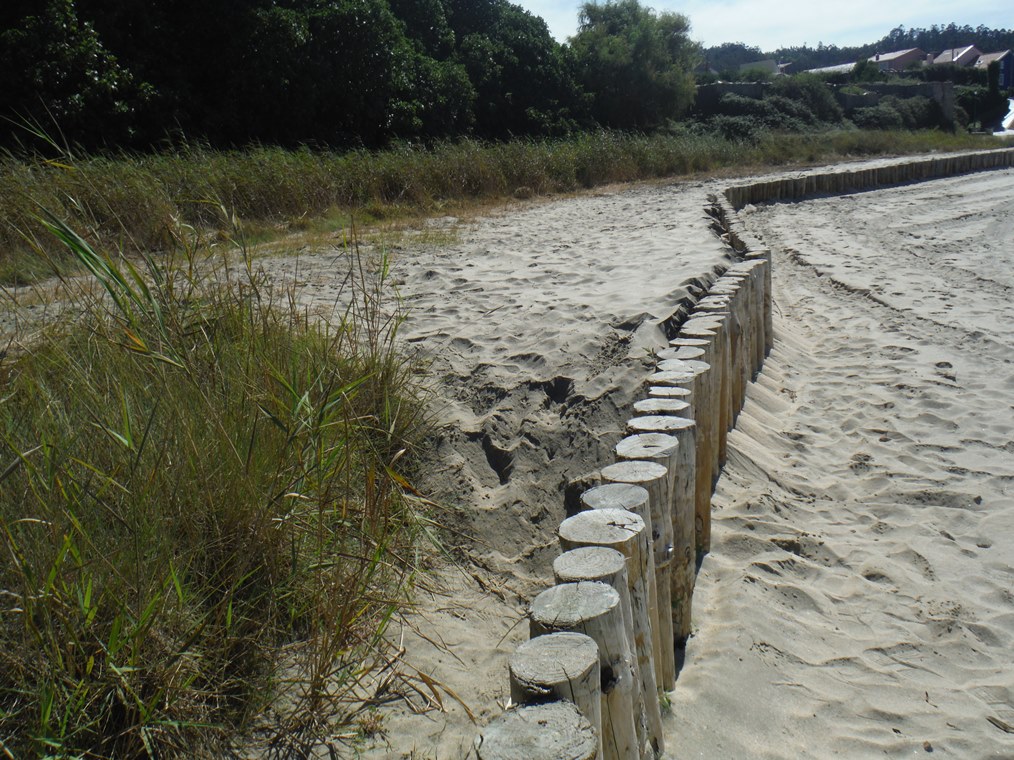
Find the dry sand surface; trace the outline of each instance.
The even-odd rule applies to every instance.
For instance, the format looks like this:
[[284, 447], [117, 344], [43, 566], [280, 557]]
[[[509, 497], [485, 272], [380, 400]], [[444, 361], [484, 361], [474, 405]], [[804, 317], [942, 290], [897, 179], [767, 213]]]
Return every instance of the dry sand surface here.
[[927, 754], [959, 758], [1014, 757], [1014, 685], [1014, 218], [1010, 211], [1014, 173], [1005, 170], [841, 197], [763, 207], [743, 219], [775, 252], [776, 345], [730, 439], [730, 460], [716, 496], [713, 551], [702, 564], [695, 601], [696, 632], [672, 701], [678, 727], [670, 741], [674, 756], [712, 758], [897, 757]]
[[[696, 627], [666, 721], [670, 757], [735, 758], [872, 757], [936, 753], [959, 758], [1014, 757], [1014, 652], [1014, 364], [1014, 223], [1006, 208], [1014, 191], [1014, 172], [1005, 171], [748, 211], [745, 220], [775, 250], [776, 345], [730, 440], [730, 461], [715, 498], [714, 549], [702, 564], [695, 603]], [[478, 539], [463, 567], [438, 570], [443, 593], [420, 592], [418, 612], [391, 630], [405, 644], [405, 661], [453, 690], [483, 723], [498, 714], [508, 695], [506, 658], [527, 635], [525, 604], [549, 582], [565, 481], [613, 460], [612, 450], [648, 367], [646, 351], [663, 343], [655, 323], [669, 315], [696, 275], [722, 263], [722, 251], [701, 215], [709, 185], [656, 185], [531, 205], [465, 226], [457, 243], [404, 251], [393, 270], [411, 312], [405, 337], [430, 360], [442, 428], [429, 488], [460, 510], [455, 526]], [[384, 735], [354, 749], [362, 757], [464, 758], [476, 731], [459, 705], [444, 692], [442, 712], [403, 684], [393, 686], [411, 698], [383, 708]]]
[[[774, 251], [775, 346], [730, 438], [729, 461], [715, 497], [712, 552], [702, 561], [695, 599], [695, 628], [665, 722], [669, 758], [858, 758], [935, 754], [958, 758], [1014, 757], [1014, 234], [1014, 171], [1007, 170], [745, 211], [742, 219]], [[664, 336], [659, 327], [689, 293], [697, 293], [725, 262], [725, 250], [709, 228], [703, 207], [722, 184], [692, 182], [605, 189], [573, 198], [521, 204], [480, 220], [436, 220], [438, 244], [406, 243], [393, 251], [393, 275], [409, 313], [401, 338], [428, 365], [439, 432], [423, 489], [449, 508], [440, 518], [457, 532], [447, 540], [459, 564], [438, 561], [416, 596], [417, 608], [392, 624], [389, 638], [404, 647], [400, 678], [386, 685], [377, 736], [352, 746], [339, 739], [319, 755], [456, 760], [466, 756], [477, 730], [457, 696], [482, 725], [500, 712], [508, 696], [506, 657], [527, 637], [526, 604], [549, 583], [566, 482], [613, 461], [613, 448]], [[326, 252], [263, 263], [310, 308], [333, 306], [348, 262]], [[25, 305], [9, 310], [20, 319], [32, 319]]]

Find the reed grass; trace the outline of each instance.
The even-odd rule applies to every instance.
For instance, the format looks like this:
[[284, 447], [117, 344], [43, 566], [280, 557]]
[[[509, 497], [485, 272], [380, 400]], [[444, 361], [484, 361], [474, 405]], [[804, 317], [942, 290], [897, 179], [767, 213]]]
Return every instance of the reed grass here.
[[125, 239], [140, 250], [163, 250], [174, 241], [170, 231], [181, 223], [218, 230], [226, 223], [217, 207], [222, 203], [249, 226], [274, 235], [308, 224], [308, 220], [356, 215], [381, 219], [392, 214], [427, 213], [449, 204], [567, 192], [609, 183], [736, 169], [843, 160], [850, 157], [986, 147], [995, 144], [990, 138], [934, 132], [874, 132], [846, 130], [807, 134], [769, 134], [754, 142], [736, 142], [676, 129], [673, 133], [644, 136], [602, 131], [559, 140], [488, 143], [467, 140], [426, 148], [407, 144], [376, 152], [358, 151], [349, 153], [257, 147], [239, 151], [216, 151], [200, 146], [186, 146], [165, 154], [82, 157], [73, 162], [6, 155], [0, 161], [0, 282], [28, 281], [73, 263], [34, 220], [35, 209], [44, 206], [76, 228], [88, 242], [128, 232]]
[[411, 451], [423, 429], [422, 403], [396, 344], [399, 311], [386, 302], [385, 264], [343, 251], [349, 274], [333, 319], [317, 322], [300, 312], [290, 294], [273, 292], [248, 256], [206, 259], [193, 231], [166, 226], [168, 256], [123, 257], [118, 246], [101, 249], [51, 212], [36, 220], [91, 278], [70, 283], [62, 318], [48, 324], [26, 344], [0, 355], [0, 665], [0, 753], [13, 757], [214, 757], [279, 693], [278, 662], [288, 662], [287, 715], [276, 728], [290, 739], [335, 712], [333, 702], [356, 682], [366, 650], [377, 641], [412, 578], [411, 547], [422, 520], [409, 487]]

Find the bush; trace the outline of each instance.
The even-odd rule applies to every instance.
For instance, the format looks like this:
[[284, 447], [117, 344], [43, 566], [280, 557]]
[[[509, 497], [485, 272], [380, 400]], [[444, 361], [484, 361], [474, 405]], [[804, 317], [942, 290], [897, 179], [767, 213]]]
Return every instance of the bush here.
[[767, 133], [767, 129], [754, 118], [747, 116], [736, 116], [719, 114], [708, 119], [704, 125], [706, 130], [713, 134], [731, 142], [752, 144], [758, 142], [763, 135]]
[[794, 76], [777, 78], [773, 85], [774, 92], [801, 104], [812, 117], [815, 122], [822, 122], [828, 124], [839, 124], [844, 117], [843, 111], [830, 87], [822, 79], [815, 75], [802, 73]]
[[895, 110], [901, 117], [904, 129], [925, 129], [940, 128], [948, 126], [945, 121], [942, 109], [936, 101], [923, 96], [918, 96], [901, 99], [891, 96], [882, 99], [881, 103]]
[[882, 102], [875, 106], [857, 108], [849, 115], [855, 125], [861, 129], [874, 130], [898, 130], [904, 126], [904, 120], [897, 110], [886, 103]]

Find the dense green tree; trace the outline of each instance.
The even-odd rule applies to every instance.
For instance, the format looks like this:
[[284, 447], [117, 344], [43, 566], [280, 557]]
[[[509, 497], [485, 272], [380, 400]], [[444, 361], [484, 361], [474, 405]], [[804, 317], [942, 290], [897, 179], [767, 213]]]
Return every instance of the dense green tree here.
[[[568, 64], [565, 51], [551, 36], [543, 20], [504, 0], [464, 3], [455, 0], [449, 4], [460, 8], [451, 16], [461, 33], [458, 54], [477, 93], [475, 108], [476, 128], [481, 135], [496, 137], [530, 134], [557, 134], [572, 130], [581, 114], [582, 100]], [[481, 22], [482, 28], [469, 31]]]
[[[135, 109], [145, 96], [143, 89], [137, 87], [131, 75], [102, 44], [93, 26], [79, 19], [72, 0], [5, 0], [0, 13], [0, 116], [15, 123], [31, 123], [51, 133], [59, 130], [68, 140], [89, 146], [121, 143], [130, 138]], [[6, 123], [2, 131], [13, 134], [12, 139], [28, 139], [27, 133]]]
[[[691, 72], [701, 60], [699, 47], [688, 39], [688, 19], [676, 13], [656, 13], [635, 0], [589, 1], [581, 7], [579, 32], [566, 47], [554, 41], [543, 20], [505, 0], [0, 0], [0, 117], [34, 120], [60, 128], [69, 140], [91, 146], [150, 146], [175, 135], [230, 147], [257, 140], [288, 145], [307, 143], [376, 146], [393, 139], [431, 139], [466, 134], [493, 137], [552, 135], [597, 126], [653, 130], [684, 114], [695, 97]], [[794, 61], [799, 69], [864, 59], [878, 51], [908, 47], [935, 50], [973, 42], [985, 51], [1014, 47], [1014, 32], [951, 25], [923, 30], [894, 29], [884, 39], [859, 48], [803, 47], [765, 53], [737, 42], [711, 48], [708, 64], [725, 70], [768, 57]], [[777, 127], [835, 120], [834, 108], [807, 81], [788, 86], [780, 78], [763, 117]], [[986, 85], [986, 73], [969, 69], [946, 77], [958, 83]], [[943, 69], [921, 69], [919, 77], [944, 76]], [[0, 140], [10, 145], [13, 127], [0, 129]], [[750, 118], [731, 112], [718, 115], [732, 119]]]
[[659, 127], [686, 112], [693, 103], [694, 87], [691, 72], [700, 59], [699, 47], [688, 38], [689, 22], [685, 16], [673, 13], [657, 14], [634, 0], [608, 0], [604, 3], [586, 2], [581, 7], [578, 32], [571, 42], [577, 64], [580, 82], [593, 97], [593, 117], [601, 124], [615, 128], [649, 130]]
[[439, 0], [388, 0], [392, 13], [405, 24], [407, 36], [419, 45], [424, 52], [437, 60], [444, 60], [453, 53], [455, 42], [455, 34], [449, 23], [444, 3]]

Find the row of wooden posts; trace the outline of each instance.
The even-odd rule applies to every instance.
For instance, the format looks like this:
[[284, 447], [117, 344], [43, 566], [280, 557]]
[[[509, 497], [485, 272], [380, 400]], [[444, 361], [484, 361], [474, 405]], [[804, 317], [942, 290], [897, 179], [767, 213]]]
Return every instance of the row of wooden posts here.
[[711, 494], [726, 457], [727, 437], [745, 400], [746, 388], [772, 347], [771, 256], [745, 230], [735, 214], [747, 204], [856, 190], [1014, 165], [1014, 149], [903, 161], [879, 167], [781, 178], [729, 187], [707, 210], [737, 259], [697, 303], [668, 347], [658, 352], [656, 371], [646, 378], [644, 398], [636, 402], [624, 437], [616, 446], [616, 462], [600, 470], [601, 483], [581, 493], [579, 510], [561, 523], [558, 533], [561, 551], [553, 565], [555, 585], [535, 597], [529, 612], [530, 637], [508, 660], [512, 707], [486, 727], [474, 743], [478, 760], [643, 760], [660, 756], [665, 749], [659, 695], [675, 687], [677, 655], [690, 636], [697, 559], [710, 550]]
[[552, 565], [556, 584], [535, 597], [529, 612], [530, 638], [508, 660], [513, 707], [484, 729], [475, 746], [480, 760], [580, 759], [631, 760], [661, 756], [665, 746], [659, 693], [674, 688], [679, 656], [690, 634], [697, 559], [710, 550], [711, 494], [726, 455], [726, 436], [743, 404], [747, 387], [771, 346], [770, 252], [759, 251], [738, 257], [696, 305], [669, 346], [657, 352], [656, 370], [645, 379], [644, 395], [626, 426], [626, 435], [616, 446], [616, 462], [600, 469], [600, 484], [581, 493], [579, 510], [563, 521], [557, 531], [562, 552]]
[[749, 204], [783, 200], [797, 200], [818, 195], [836, 195], [882, 187], [989, 170], [1014, 167], [1014, 147], [1000, 149], [934, 156], [896, 161], [875, 166], [852, 168], [831, 172], [790, 175], [736, 185], [725, 190], [724, 195], [734, 209], [738, 210]]

